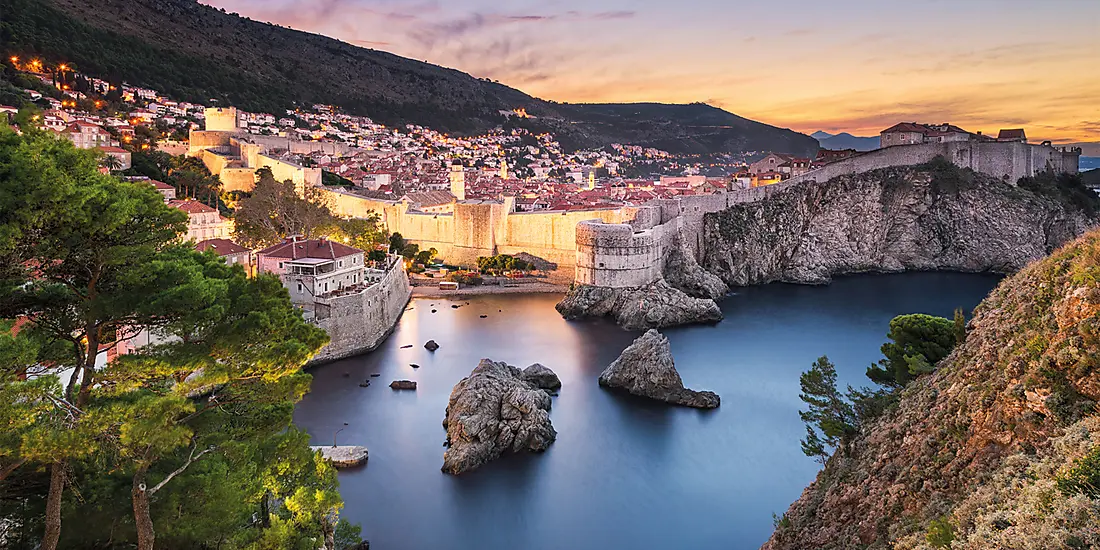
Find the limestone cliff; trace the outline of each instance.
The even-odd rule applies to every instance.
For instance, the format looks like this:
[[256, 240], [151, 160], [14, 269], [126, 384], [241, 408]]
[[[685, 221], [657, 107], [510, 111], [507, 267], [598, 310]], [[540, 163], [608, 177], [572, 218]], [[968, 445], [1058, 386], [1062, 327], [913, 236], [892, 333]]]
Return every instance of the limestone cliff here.
[[924, 166], [891, 168], [836, 178], [827, 182], [797, 184], [762, 201], [742, 204], [704, 217], [704, 267], [731, 285], [748, 285], [778, 281], [801, 283], [827, 283], [833, 275], [866, 272], [896, 272], [906, 270], [935, 270], [1013, 272], [1093, 226], [1097, 219], [1086, 199], [1076, 194], [1081, 190], [1062, 187], [1057, 181], [1030, 187], [1016, 186], [936, 160]]
[[[764, 549], [917, 548], [1100, 548], [1100, 417], [1095, 403], [1100, 399], [1100, 231], [1093, 231], [1001, 283], [976, 310], [966, 338], [933, 372], [910, 383], [901, 393], [899, 404], [862, 426], [851, 442], [832, 456], [818, 477], [777, 523], [777, 529]], [[1047, 221], [1074, 218], [1045, 202], [999, 189], [986, 194], [988, 204], [1007, 209], [999, 220], [985, 219], [1004, 231], [1018, 230], [1011, 215], [1028, 216], [1014, 205], [1020, 200], [1042, 210]], [[968, 266], [1013, 266], [1014, 257], [999, 247], [1009, 236], [994, 240], [991, 254]], [[1049, 227], [1045, 232], [1028, 232], [1027, 253], [1036, 253], [1043, 244], [1040, 237], [1059, 238]], [[949, 234], [970, 234], [977, 229], [961, 218]], [[870, 226], [879, 224], [872, 212], [866, 212]], [[914, 204], [906, 192], [903, 204]], [[967, 203], [983, 199], [963, 196]]]

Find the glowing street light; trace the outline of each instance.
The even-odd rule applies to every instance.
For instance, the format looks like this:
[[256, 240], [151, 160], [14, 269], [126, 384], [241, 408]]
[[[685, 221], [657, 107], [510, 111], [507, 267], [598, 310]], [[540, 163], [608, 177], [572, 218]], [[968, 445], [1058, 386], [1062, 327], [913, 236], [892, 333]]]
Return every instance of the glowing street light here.
[[10, 60], [13, 64], [17, 63], [19, 59], [18, 56], [12, 56], [10, 59]]

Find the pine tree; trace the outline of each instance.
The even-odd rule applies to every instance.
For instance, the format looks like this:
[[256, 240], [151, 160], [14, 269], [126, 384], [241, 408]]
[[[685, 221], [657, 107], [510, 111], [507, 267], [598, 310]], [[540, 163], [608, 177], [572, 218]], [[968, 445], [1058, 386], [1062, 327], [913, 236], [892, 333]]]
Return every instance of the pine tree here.
[[837, 388], [837, 377], [835, 367], [826, 356], [819, 357], [809, 370], [803, 373], [800, 378], [801, 393], [799, 398], [808, 405], [808, 411], [799, 411], [800, 418], [807, 424], [807, 437], [802, 442], [803, 452], [808, 456], [817, 457], [823, 464], [831, 451], [837, 449], [856, 433], [856, 416], [853, 408]]

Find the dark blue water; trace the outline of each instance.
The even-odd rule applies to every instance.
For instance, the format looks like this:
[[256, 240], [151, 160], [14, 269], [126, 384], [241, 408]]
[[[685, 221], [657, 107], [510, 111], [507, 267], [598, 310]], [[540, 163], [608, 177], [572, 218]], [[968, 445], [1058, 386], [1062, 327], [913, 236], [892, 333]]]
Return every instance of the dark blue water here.
[[[553, 310], [557, 295], [487, 296], [452, 302], [436, 299], [415, 299], [391, 338], [375, 353], [314, 369], [313, 390], [296, 409], [295, 423], [311, 433], [316, 444], [331, 444], [334, 431], [349, 423], [338, 436], [340, 444], [363, 444], [370, 448], [369, 465], [340, 473], [345, 518], [362, 525], [364, 534], [376, 549], [580, 549], [757, 548], [772, 532], [772, 512], [781, 514], [817, 473], [817, 464], [803, 455], [798, 444], [805, 431], [799, 419], [799, 374], [824, 353], [837, 364], [842, 384], [865, 384], [864, 369], [878, 358], [889, 320], [897, 314], [920, 312], [948, 316], [960, 305], [970, 311], [999, 280], [996, 276], [920, 273], [843, 278], [826, 287], [774, 285], [744, 289], [721, 304], [727, 317], [720, 325], [667, 329], [678, 369], [688, 387], [717, 391], [723, 404], [716, 412], [673, 408], [605, 391], [597, 386], [597, 376], [637, 336], [604, 321], [566, 322]], [[556, 371], [564, 383], [551, 415], [560, 437], [545, 454], [506, 457], [461, 478], [441, 474], [444, 434], [441, 424], [450, 389], [485, 356], [522, 367], [539, 361]], [[394, 379], [418, 380], [417, 392], [395, 392], [386, 387]], [[421, 346], [432, 338], [442, 346], [433, 356]], [[372, 372], [382, 373], [368, 389], [357, 385]]]
[[1096, 169], [1100, 169], [1100, 157], [1083, 157], [1085, 156], [1079, 158], [1079, 170], [1083, 172]]

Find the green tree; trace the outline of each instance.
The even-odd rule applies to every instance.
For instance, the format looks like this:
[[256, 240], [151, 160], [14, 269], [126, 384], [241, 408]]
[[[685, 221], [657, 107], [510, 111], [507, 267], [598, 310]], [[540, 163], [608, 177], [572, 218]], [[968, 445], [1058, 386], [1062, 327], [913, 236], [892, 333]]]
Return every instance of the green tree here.
[[807, 435], [802, 442], [802, 450], [807, 456], [816, 457], [823, 465], [830, 452], [845, 443], [857, 430], [857, 419], [853, 408], [837, 388], [836, 384], [837, 378], [835, 367], [825, 355], [815, 361], [811, 368], [800, 376], [801, 393], [799, 397], [808, 406], [808, 410], [799, 413], [801, 419], [806, 423]]
[[947, 356], [955, 345], [957, 336], [954, 322], [945, 318], [922, 314], [909, 314], [895, 317], [890, 323], [890, 329], [887, 336], [891, 340], [880, 347], [885, 359], [867, 369], [867, 376], [875, 383], [892, 388], [901, 388], [915, 377], [933, 370], [936, 364]]
[[43, 549], [55, 549], [60, 531], [61, 500], [65, 482], [64, 471], [68, 457], [85, 455], [88, 443], [74, 438], [83, 431], [78, 427], [97, 381], [96, 362], [101, 346], [110, 345], [122, 329], [149, 320], [135, 314], [135, 305], [145, 298], [128, 287], [144, 261], [166, 247], [173, 246], [186, 223], [185, 214], [165, 206], [161, 196], [150, 187], [126, 183], [100, 173], [94, 152], [77, 150], [69, 143], [31, 131], [25, 139], [0, 129], [0, 221], [0, 262], [5, 280], [15, 283], [2, 288], [0, 318], [27, 317], [35, 331], [46, 336], [51, 344], [66, 343], [70, 352], [67, 357], [54, 363], [58, 371], [71, 370], [62, 398], [67, 435], [56, 437], [42, 436], [25, 440], [23, 451], [27, 455], [45, 455], [41, 448], [48, 447], [53, 456]]
[[391, 253], [396, 254], [402, 254], [405, 249], [409, 244], [399, 232], [394, 232], [389, 237], [389, 248]]
[[305, 196], [301, 195], [291, 181], [277, 182], [268, 168], [257, 170], [258, 181], [251, 195], [239, 201], [235, 216], [235, 240], [244, 246], [255, 249], [275, 244], [289, 236], [298, 235], [310, 238], [329, 234], [335, 220], [321, 198], [320, 191], [308, 186], [302, 190]]
[[955, 345], [961, 345], [965, 340], [967, 331], [966, 328], [966, 319], [962, 308], [956, 308], [954, 312], [953, 325], [955, 340]]
[[[0, 420], [7, 428], [0, 436], [0, 473], [7, 477], [27, 463], [45, 466], [50, 474], [44, 509], [42, 548], [58, 548], [66, 482], [72, 476], [81, 487], [77, 535], [66, 537], [68, 547], [95, 540], [136, 542], [139, 548], [153, 548], [157, 510], [178, 519], [189, 513], [202, 528], [188, 529], [185, 522], [169, 522], [170, 547], [218, 547], [230, 537], [245, 546], [269, 535], [244, 529], [260, 496], [270, 494], [267, 506], [291, 519], [280, 532], [297, 541], [293, 547], [317, 547], [308, 540], [332, 540], [340, 501], [331, 467], [318, 465], [301, 433], [288, 439], [293, 404], [308, 390], [309, 378], [300, 368], [328, 339], [323, 331], [304, 322], [279, 281], [272, 277], [247, 278], [241, 268], [177, 242], [186, 216], [164, 205], [159, 194], [146, 185], [126, 183], [99, 173], [94, 154], [73, 149], [71, 144], [30, 132], [25, 138], [0, 130], [0, 317], [26, 320], [18, 333], [7, 323], [0, 340]], [[283, 480], [277, 491], [263, 485], [259, 473], [275, 466], [279, 442], [305, 458], [295, 466], [306, 473], [288, 478], [284, 467], [270, 475]], [[138, 330], [149, 331], [156, 343], [97, 367], [101, 350], [133, 335]], [[215, 487], [233, 498], [210, 508], [200, 489]], [[134, 522], [117, 530], [124, 507], [130, 508]], [[310, 487], [303, 494], [295, 479]]]
[[335, 219], [331, 237], [346, 243], [362, 250], [371, 250], [376, 246], [388, 243], [389, 236], [378, 214], [374, 212], [369, 212], [366, 218]]

